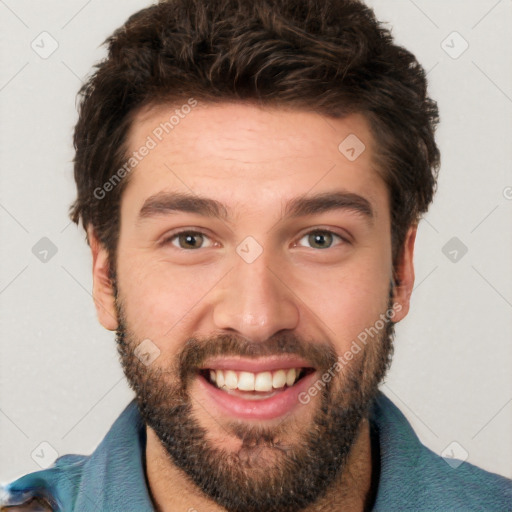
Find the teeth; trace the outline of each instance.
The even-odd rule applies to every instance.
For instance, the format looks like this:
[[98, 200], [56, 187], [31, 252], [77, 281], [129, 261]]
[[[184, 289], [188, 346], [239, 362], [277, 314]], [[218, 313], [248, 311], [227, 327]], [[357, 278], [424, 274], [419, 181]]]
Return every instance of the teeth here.
[[214, 370], [211, 371], [217, 374], [216, 375], [215, 384], [220, 388], [221, 388], [225, 385], [225, 381], [224, 372], [220, 370], [219, 369], [216, 373]]
[[267, 371], [256, 373], [242, 371], [238, 372], [231, 370], [210, 370], [210, 381], [220, 388], [226, 388], [232, 390], [268, 392], [274, 389], [281, 389], [286, 386], [290, 387], [294, 385], [301, 373], [301, 368], [292, 368], [290, 369], [282, 369], [271, 372]]
[[225, 373], [224, 378], [225, 376], [225, 381], [224, 385], [229, 389], [236, 389], [238, 385], [238, 379], [237, 375], [234, 371], [228, 370]]
[[253, 373], [247, 372], [240, 372], [238, 379], [238, 389], [244, 391], [254, 391], [255, 387], [255, 376]]
[[288, 371], [286, 375], [286, 382], [287, 386], [291, 386], [295, 383], [296, 377], [296, 370], [292, 368], [293, 369], [288, 370]]
[[273, 373], [273, 387], [276, 388], [281, 388], [285, 386], [287, 379], [287, 373], [283, 370], [279, 370]]
[[256, 373], [255, 384], [255, 388], [254, 386], [255, 391], [262, 391], [264, 392], [272, 390], [272, 376], [271, 372], [262, 372], [257, 374]]

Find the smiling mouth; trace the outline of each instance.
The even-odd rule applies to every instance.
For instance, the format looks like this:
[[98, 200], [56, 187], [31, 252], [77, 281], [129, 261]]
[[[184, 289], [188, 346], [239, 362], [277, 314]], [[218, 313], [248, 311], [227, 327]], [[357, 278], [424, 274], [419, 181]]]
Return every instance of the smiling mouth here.
[[252, 372], [239, 370], [213, 369], [204, 369], [200, 370], [201, 376], [210, 384], [215, 387], [232, 395], [251, 400], [265, 399], [275, 395], [295, 386], [302, 379], [314, 371], [314, 369], [309, 367], [298, 367], [294, 368], [286, 368], [256, 372]]

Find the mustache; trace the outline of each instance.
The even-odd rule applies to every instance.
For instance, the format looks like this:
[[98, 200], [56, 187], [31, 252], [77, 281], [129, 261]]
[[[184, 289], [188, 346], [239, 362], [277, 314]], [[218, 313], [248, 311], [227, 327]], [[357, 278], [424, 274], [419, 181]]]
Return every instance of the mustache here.
[[317, 370], [326, 370], [334, 365], [337, 360], [337, 354], [333, 346], [327, 342], [309, 341], [304, 340], [292, 332], [277, 333], [264, 342], [255, 342], [241, 336], [230, 334], [223, 334], [216, 336], [204, 338], [192, 337], [186, 341], [178, 357], [177, 363], [178, 371], [181, 381], [185, 383], [210, 359], [216, 357], [229, 356], [255, 358], [284, 355], [295, 355], [307, 361], [311, 367]]

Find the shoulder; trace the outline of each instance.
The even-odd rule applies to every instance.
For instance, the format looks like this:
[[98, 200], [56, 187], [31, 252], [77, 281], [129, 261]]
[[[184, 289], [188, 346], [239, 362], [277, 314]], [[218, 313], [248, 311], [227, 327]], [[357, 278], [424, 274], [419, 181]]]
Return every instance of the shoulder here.
[[376, 510], [385, 510], [387, 505], [394, 504], [399, 508], [429, 511], [451, 510], [456, 511], [500, 511], [512, 510], [512, 481], [499, 475], [488, 472], [469, 463], [441, 457], [422, 444], [405, 417], [395, 405], [384, 395], [380, 394], [372, 412], [373, 425], [377, 432], [380, 448], [381, 475], [377, 497]]
[[477, 511], [499, 511], [512, 510], [512, 480], [484, 470], [467, 462], [444, 459], [423, 446], [423, 455], [418, 459], [419, 470], [423, 470], [424, 480], [422, 496], [425, 504], [434, 502], [440, 505], [449, 503], [452, 510]]
[[0, 512], [59, 512], [65, 510], [64, 504], [68, 505], [75, 501], [77, 491], [82, 475], [83, 467], [89, 456], [65, 455], [56, 460], [50, 468], [25, 475], [9, 483], [0, 485]]
[[3, 487], [3, 498], [0, 497], [0, 512], [12, 512], [14, 507], [25, 511], [20, 507], [32, 507], [25, 510], [34, 511], [40, 506], [42, 511], [63, 512], [90, 510], [106, 511], [115, 510], [131, 511], [152, 510], [151, 501], [146, 488], [144, 470], [145, 427], [134, 399], [125, 408], [91, 455], [65, 455], [57, 459], [53, 466], [47, 469], [26, 475]]
[[53, 509], [46, 499], [42, 498], [30, 498], [26, 500], [23, 500], [23, 502], [16, 505], [10, 505], [0, 507], [0, 512], [53, 512]]

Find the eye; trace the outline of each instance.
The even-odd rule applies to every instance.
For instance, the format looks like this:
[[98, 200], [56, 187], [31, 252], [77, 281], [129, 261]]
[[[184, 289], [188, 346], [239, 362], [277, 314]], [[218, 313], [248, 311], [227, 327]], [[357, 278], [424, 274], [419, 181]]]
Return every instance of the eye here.
[[[213, 246], [213, 244], [208, 237], [208, 236], [203, 233], [195, 231], [181, 231], [183, 232], [176, 233], [168, 237], [163, 241], [163, 245], [171, 244], [179, 249], [199, 249]], [[208, 245], [202, 245], [206, 243]]]
[[305, 241], [314, 249], [326, 249], [330, 248], [335, 245], [336, 239], [342, 243], [347, 241], [342, 238], [342, 237], [330, 231], [326, 230], [316, 230], [308, 233], [301, 238], [298, 243]]

